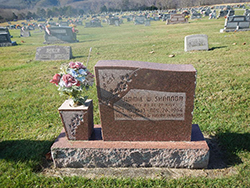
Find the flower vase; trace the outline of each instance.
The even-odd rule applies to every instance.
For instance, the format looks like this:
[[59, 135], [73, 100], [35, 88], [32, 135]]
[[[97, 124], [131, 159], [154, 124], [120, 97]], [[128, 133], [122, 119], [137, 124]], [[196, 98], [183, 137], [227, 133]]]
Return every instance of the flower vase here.
[[91, 136], [93, 129], [93, 101], [90, 99], [86, 100], [85, 105], [74, 106], [70, 105], [72, 104], [72, 99], [67, 99], [59, 108], [59, 113], [61, 117], [64, 128], [68, 139], [71, 140], [89, 140]]

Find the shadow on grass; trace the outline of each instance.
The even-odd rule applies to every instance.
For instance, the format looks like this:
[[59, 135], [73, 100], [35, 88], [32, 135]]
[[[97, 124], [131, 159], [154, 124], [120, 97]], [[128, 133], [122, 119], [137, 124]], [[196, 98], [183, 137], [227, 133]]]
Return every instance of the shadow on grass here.
[[250, 152], [250, 133], [245, 133], [241, 134], [239, 133], [235, 133], [225, 132], [227, 133], [222, 133], [217, 135], [222, 145], [222, 147], [226, 149], [227, 153], [229, 154], [228, 159], [229, 164], [234, 165], [242, 162], [239, 158], [238, 160], [236, 154], [242, 151], [245, 151]]
[[209, 48], [209, 51], [216, 50], [214, 49], [226, 48], [228, 46], [222, 46], [218, 47], [215, 47]]
[[35, 165], [32, 166], [33, 171], [40, 171], [41, 169], [41, 163], [44, 163], [45, 159], [45, 154], [49, 152], [50, 148], [53, 143], [53, 141], [46, 141], [26, 140], [7, 140], [9, 141], [4, 141], [0, 142], [0, 159], [4, 159], [8, 161], [21, 162], [26, 162], [33, 161], [31, 162]]
[[[236, 165], [242, 163], [241, 159], [239, 158], [237, 154], [242, 151], [250, 152], [250, 133], [245, 133], [243, 134], [226, 132], [228, 133], [220, 133], [213, 137], [205, 138], [208, 144], [210, 149], [210, 160], [208, 165], [208, 169], [220, 169]], [[48, 163], [45, 158], [46, 153], [50, 152], [50, 148], [54, 141], [47, 141], [25, 140], [10, 140], [8, 141], [4, 141], [0, 142], [0, 159], [4, 159], [8, 161], [12, 161], [16, 162], [20, 161], [23, 162], [27, 162], [32, 161], [34, 165], [32, 167], [33, 171], [41, 171], [43, 167], [47, 166], [43, 163]]]
[[208, 143], [210, 150], [210, 159], [208, 167], [210, 169], [218, 169], [225, 168], [229, 166], [233, 166], [242, 163], [242, 161], [238, 156], [237, 154], [242, 151], [246, 151], [250, 152], [250, 133], [246, 133], [242, 134], [238, 133], [233, 133], [227, 132], [225, 133], [220, 133], [218, 134], [214, 137], [206, 138], [207, 143]]
[[94, 42], [98, 40], [94, 40], [88, 39], [90, 40], [87, 39], [85, 40], [80, 40], [76, 43], [78, 44], [79, 43], [92, 42]]
[[73, 56], [72, 59], [81, 58], [85, 57], [87, 56]]

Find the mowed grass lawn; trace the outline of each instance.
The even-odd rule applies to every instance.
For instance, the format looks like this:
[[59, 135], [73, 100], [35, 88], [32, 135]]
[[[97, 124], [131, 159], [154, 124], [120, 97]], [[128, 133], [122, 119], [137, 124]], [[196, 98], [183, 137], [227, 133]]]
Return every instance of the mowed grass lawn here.
[[[250, 86], [250, 31], [225, 33], [218, 32], [224, 27], [224, 18], [210, 20], [206, 17], [199, 20], [189, 20], [189, 24], [167, 25], [163, 21], [151, 22], [151, 26], [138, 25], [125, 21], [120, 27], [110, 26], [103, 23], [103, 28], [84, 28], [84, 26], [76, 26], [79, 31], [77, 38], [79, 43], [63, 44], [59, 45], [71, 46], [74, 58], [72, 61], [80, 61], [86, 63], [90, 46], [92, 51], [88, 67], [92, 73], [94, 65], [100, 60], [131, 60], [170, 64], [191, 64], [198, 70], [193, 123], [199, 125], [203, 133], [217, 138], [220, 146], [226, 154], [226, 160], [228, 167], [233, 167], [238, 171], [234, 175], [217, 178], [196, 177], [186, 177], [178, 179], [140, 179], [112, 178], [90, 179], [82, 177], [45, 177], [42, 173], [42, 166], [46, 153], [50, 151], [50, 147], [62, 129], [62, 124], [57, 110], [66, 98], [59, 96], [57, 89], [53, 84], [49, 83], [54, 74], [59, 72], [60, 65], [69, 61], [35, 61], [36, 48], [44, 45], [44, 32], [31, 31], [31, 38], [19, 38], [20, 30], [11, 30], [12, 40], [17, 42], [17, 46], [0, 48], [0, 187], [171, 187], [250, 187], [250, 181], [250, 110], [249, 106], [250, 102], [249, 96]], [[184, 52], [184, 37], [193, 34], [208, 34], [209, 51]], [[96, 87], [95, 86], [85, 93], [94, 101], [94, 118], [95, 124], [100, 124]], [[168, 56], [172, 54], [176, 55], [172, 59]]]

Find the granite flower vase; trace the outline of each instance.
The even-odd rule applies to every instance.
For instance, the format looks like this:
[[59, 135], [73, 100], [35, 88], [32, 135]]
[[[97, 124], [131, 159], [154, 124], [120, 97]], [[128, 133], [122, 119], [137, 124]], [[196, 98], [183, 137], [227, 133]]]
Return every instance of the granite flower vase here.
[[68, 140], [89, 140], [91, 136], [93, 129], [93, 101], [90, 99], [86, 100], [85, 105], [72, 106], [72, 99], [68, 99], [58, 108], [62, 121]]

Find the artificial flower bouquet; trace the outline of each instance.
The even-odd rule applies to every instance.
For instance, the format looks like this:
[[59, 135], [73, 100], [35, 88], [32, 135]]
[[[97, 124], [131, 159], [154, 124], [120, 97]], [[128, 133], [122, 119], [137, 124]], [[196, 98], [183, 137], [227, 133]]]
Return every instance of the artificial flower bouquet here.
[[88, 97], [83, 95], [85, 91], [90, 87], [88, 86], [92, 86], [94, 82], [94, 75], [88, 71], [88, 69], [80, 62], [70, 62], [70, 63], [65, 65], [65, 64], [60, 67], [61, 71], [59, 74], [55, 74], [50, 82], [56, 84], [58, 87], [59, 93], [62, 95], [66, 95], [73, 99], [73, 106], [82, 105], [84, 105]]

